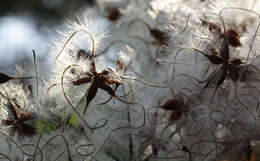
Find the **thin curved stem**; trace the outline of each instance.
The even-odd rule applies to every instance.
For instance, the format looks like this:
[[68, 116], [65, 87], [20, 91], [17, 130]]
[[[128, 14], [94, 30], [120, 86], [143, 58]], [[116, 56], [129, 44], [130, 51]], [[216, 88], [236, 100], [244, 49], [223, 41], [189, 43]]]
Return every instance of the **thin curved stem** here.
[[[85, 157], [92, 155], [96, 150], [96, 147], [94, 145], [95, 144], [82, 144], [78, 146], [76, 146], [75, 150], [78, 155]], [[81, 153], [79, 149], [83, 147], [92, 147], [93, 146], [94, 148], [92, 149], [94, 150], [88, 153], [84, 153], [86, 154]]]
[[176, 35], [179, 35], [185, 32], [189, 24], [190, 17], [192, 16], [191, 12], [188, 16], [188, 17], [186, 21], [185, 26], [183, 30]]
[[[93, 130], [102, 128], [106, 126], [108, 122], [108, 119], [104, 118], [100, 118], [102, 119], [97, 120], [94, 126], [95, 127], [92, 127]], [[106, 121], [102, 124], [98, 126], [97, 127], [98, 123], [99, 122], [103, 120], [104, 120]]]
[[214, 44], [214, 45], [218, 50], [220, 53], [220, 48], [215, 40], [209, 39], [211, 38], [201, 36], [194, 33], [192, 34], [198, 38], [202, 39], [207, 40]]
[[100, 147], [95, 153], [90, 161], [93, 161], [95, 159], [95, 155], [100, 151], [102, 150], [106, 142], [107, 141], [108, 141], [110, 136], [115, 132], [120, 130], [129, 129], [135, 130], [141, 128], [145, 126], [146, 122], [146, 118], [145, 107], [141, 104], [132, 102], [134, 103], [131, 104], [140, 105], [144, 113], [143, 116], [143, 123], [139, 126], [135, 127], [129, 126], [125, 126], [117, 128], [112, 130], [108, 136], [107, 136], [105, 140]]
[[127, 77], [121, 76], [122, 79], [127, 79], [139, 82], [145, 85], [146, 85], [156, 88], [167, 88], [168, 86], [169, 85], [163, 86], [158, 85], [143, 81], [133, 77]]
[[4, 159], [8, 159], [10, 161], [12, 160], [6, 155], [2, 153], [0, 153], [0, 155], [4, 157], [5, 158], [1, 158], [0, 160]]
[[67, 102], [72, 108], [73, 110], [85, 124], [91, 129], [92, 129], [91, 127], [87, 122], [80, 114], [76, 109], [76, 108], [69, 100], [66, 94], [64, 87], [64, 76], [67, 70], [72, 67], [75, 66], [79, 66], [76, 64], [72, 64], [74, 65], [71, 65], [64, 69], [64, 70], [62, 74], [61, 83], [62, 92], [64, 97]]
[[48, 121], [44, 126], [44, 127], [41, 131], [39, 138], [37, 142], [33, 156], [33, 161], [35, 160], [36, 155], [37, 151], [41, 138], [43, 134], [43, 133], [47, 127], [47, 126], [50, 121]]
[[[26, 147], [26, 146], [30, 146], [34, 147], [36, 145], [32, 144], [22, 144], [24, 145], [17, 146], [17, 148]], [[42, 161], [43, 159], [43, 154], [40, 148], [39, 151], [41, 159], [40, 160]], [[23, 151], [22, 151], [25, 155], [33, 157], [32, 156], [34, 155], [27, 153], [26, 153]]]
[[36, 58], [36, 54], [34, 50], [32, 50], [33, 54], [33, 59], [35, 72], [36, 86], [36, 106], [39, 113], [39, 106], [38, 108], [39, 102], [39, 87], [38, 76], [37, 67]]
[[62, 53], [66, 46], [69, 42], [75, 35], [76, 34], [79, 32], [84, 32], [89, 35], [92, 43], [92, 52], [91, 54], [93, 58], [95, 54], [95, 43], [94, 38], [90, 32], [84, 29], [79, 29], [75, 31], [74, 31], [68, 39], [63, 46], [61, 50], [58, 54], [55, 59], [57, 60], [61, 53]]
[[64, 151], [60, 153], [54, 160], [55, 161], [57, 161], [64, 153]]
[[59, 134], [56, 135], [52, 137], [43, 145], [41, 149], [44, 149], [46, 145], [47, 145], [53, 140], [57, 137], [61, 137], [63, 140], [66, 146], [68, 157], [68, 161], [72, 161], [72, 158], [70, 152], [68, 143], [65, 137], [63, 136], [65, 135]]

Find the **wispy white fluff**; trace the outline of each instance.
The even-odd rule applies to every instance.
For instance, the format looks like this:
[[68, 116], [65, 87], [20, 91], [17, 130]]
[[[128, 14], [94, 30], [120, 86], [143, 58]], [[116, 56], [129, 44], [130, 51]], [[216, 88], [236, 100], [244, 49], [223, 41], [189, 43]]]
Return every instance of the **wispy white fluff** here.
[[[83, 49], [86, 51], [94, 52], [92, 50], [93, 44], [95, 52], [101, 48], [102, 48], [102, 44], [105, 40], [107, 37], [108, 30], [108, 26], [109, 26], [105, 19], [101, 17], [89, 17], [87, 14], [86, 16], [78, 17], [77, 20], [73, 21], [67, 21], [63, 30], [58, 31], [59, 35], [59, 39], [58, 37], [53, 43], [55, 44], [52, 47], [52, 55], [56, 56], [66, 54], [71, 51], [73, 52], [77, 52], [81, 49]], [[91, 35], [94, 41], [94, 45], [92, 42]], [[67, 41], [67, 44], [64, 48], [64, 46]], [[73, 38], [71, 36], [74, 34]]]

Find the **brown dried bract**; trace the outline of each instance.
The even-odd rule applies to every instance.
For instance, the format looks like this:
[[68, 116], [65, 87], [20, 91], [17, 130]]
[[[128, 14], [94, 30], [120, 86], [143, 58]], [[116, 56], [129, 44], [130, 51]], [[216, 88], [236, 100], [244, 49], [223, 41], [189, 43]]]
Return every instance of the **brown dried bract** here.
[[[240, 41], [240, 35], [233, 29], [228, 29], [226, 35], [227, 33], [227, 37], [229, 45], [233, 46], [234, 47], [238, 47], [242, 45]], [[222, 39], [223, 37], [224, 39], [225, 35], [223, 32], [221, 35]]]
[[216, 48], [211, 48], [210, 50], [213, 55], [218, 55], [218, 52]]
[[182, 107], [185, 106], [184, 100], [183, 97], [179, 96], [175, 96], [175, 98], [167, 100], [161, 107], [162, 109], [171, 111], [173, 110], [177, 110], [177, 109]]
[[245, 62], [244, 63], [241, 59], [237, 58], [238, 59], [234, 59], [230, 61], [230, 63], [236, 65], [236, 66], [244, 64]]
[[118, 69], [121, 70], [125, 69], [127, 67], [119, 60], [117, 60]]
[[19, 109], [16, 104], [9, 100], [9, 102], [7, 105], [7, 106], [12, 113], [14, 119], [3, 119], [1, 120], [1, 124], [4, 126], [9, 126], [7, 131], [9, 136], [14, 136], [15, 133], [17, 133], [17, 136], [19, 140], [25, 139], [23, 138], [26, 137], [30, 137], [36, 135], [36, 128], [24, 122], [32, 118], [30, 113], [28, 111], [24, 110], [21, 112], [19, 112]]
[[11, 77], [5, 74], [1, 73], [0, 74], [0, 84], [2, 84], [8, 82], [10, 80], [14, 79], [14, 77]]
[[115, 22], [116, 21], [120, 19], [123, 15], [120, 11], [119, 9], [112, 9], [107, 16], [108, 19]]
[[225, 61], [220, 57], [215, 55], [205, 55], [212, 64], [219, 65], [217, 64], [221, 64]]
[[185, 102], [183, 97], [178, 95], [176, 96], [172, 99], [167, 100], [161, 107], [163, 109], [168, 111], [172, 111], [170, 116], [169, 119], [170, 123], [171, 121], [175, 121], [179, 119], [180, 119], [184, 112], [187, 112], [188, 108], [188, 106]]
[[[244, 62], [240, 59], [239, 58], [237, 59], [230, 60], [229, 49], [229, 45], [236, 46], [242, 45], [241, 44], [239, 40], [239, 36], [235, 30], [231, 29], [229, 30], [228, 30], [226, 35], [222, 35], [223, 39], [224, 38], [223, 42], [221, 46], [220, 53], [220, 57], [219, 57], [215, 55], [208, 55], [202, 52], [199, 52], [208, 58], [211, 63], [216, 65], [221, 64], [222, 64], [222, 66], [218, 72], [214, 73], [212, 73], [204, 87], [204, 89], [208, 87], [211, 82], [216, 78], [214, 77], [219, 77], [217, 84], [213, 93], [212, 99], [211, 99], [210, 103], [211, 103], [217, 90], [227, 77], [229, 77], [231, 78], [233, 82], [237, 82], [237, 81], [239, 78], [239, 72], [241, 68], [241, 66]], [[216, 74], [219, 73], [220, 73], [220, 75]]]
[[160, 29], [153, 28], [151, 30], [150, 28], [150, 33], [153, 37], [159, 44], [160, 45], [168, 46], [170, 37], [169, 36], [167, 33], [167, 32], [159, 30]]
[[202, 25], [207, 28], [212, 32], [216, 32], [221, 33], [221, 26], [220, 28], [217, 24], [204, 20], [201, 19]]
[[15, 77], [9, 76], [3, 73], [0, 73], [0, 84], [3, 84], [11, 80], [16, 79], [30, 79], [34, 77]]

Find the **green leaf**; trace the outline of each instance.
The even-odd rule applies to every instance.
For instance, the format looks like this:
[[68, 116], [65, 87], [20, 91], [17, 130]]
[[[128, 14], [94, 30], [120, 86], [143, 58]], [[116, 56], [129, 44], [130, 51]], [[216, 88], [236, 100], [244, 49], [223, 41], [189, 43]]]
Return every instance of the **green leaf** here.
[[69, 118], [69, 122], [73, 127], [77, 127], [79, 125], [79, 121], [77, 116], [74, 114], [73, 113], [70, 119]]
[[53, 121], [39, 120], [38, 119], [36, 130], [37, 128], [37, 133], [39, 133], [39, 134], [43, 132], [44, 135], [45, 133], [45, 135], [50, 133], [56, 130], [57, 123]]

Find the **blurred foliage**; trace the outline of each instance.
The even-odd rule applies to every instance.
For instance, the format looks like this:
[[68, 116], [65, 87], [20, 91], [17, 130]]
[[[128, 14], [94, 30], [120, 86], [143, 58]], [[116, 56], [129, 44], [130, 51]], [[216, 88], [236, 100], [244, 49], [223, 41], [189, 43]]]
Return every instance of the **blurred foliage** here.
[[74, 127], [77, 127], [79, 124], [79, 120], [77, 115], [75, 114], [73, 114], [69, 120], [70, 125]]
[[36, 130], [38, 134], [43, 133], [43, 135], [49, 134], [50, 133], [56, 130], [57, 124], [57, 123], [53, 121], [39, 120], [38, 121], [36, 127], [37, 127]]
[[[40, 58], [42, 62], [48, 52], [48, 45], [50, 44], [52, 36], [54, 35], [54, 28], [58, 28], [63, 23], [65, 19], [75, 18], [75, 14], [80, 13], [80, 11], [83, 11], [88, 7], [95, 5], [96, 1], [94, 0], [1, 0], [0, 11], [0, 33], [1, 37], [0, 42], [0, 50], [5, 52], [0, 52], [0, 71], [7, 73], [13, 73], [15, 68], [15, 64], [28, 64], [32, 63], [32, 57], [31, 50], [35, 49], [39, 60]], [[34, 41], [30, 43], [26, 43], [32, 39], [33, 37]], [[14, 39], [19, 39], [19, 41], [14, 41]], [[26, 38], [21, 36], [26, 35]], [[42, 50], [43, 47], [46, 50]]]
[[1, 0], [0, 12], [0, 16], [5, 16], [10, 14], [14, 14], [27, 13], [31, 14], [42, 19], [46, 19], [59, 20], [76, 12], [82, 7], [86, 6], [90, 6], [94, 4], [96, 0], [11, 0], [13, 1], [7, 0]]

